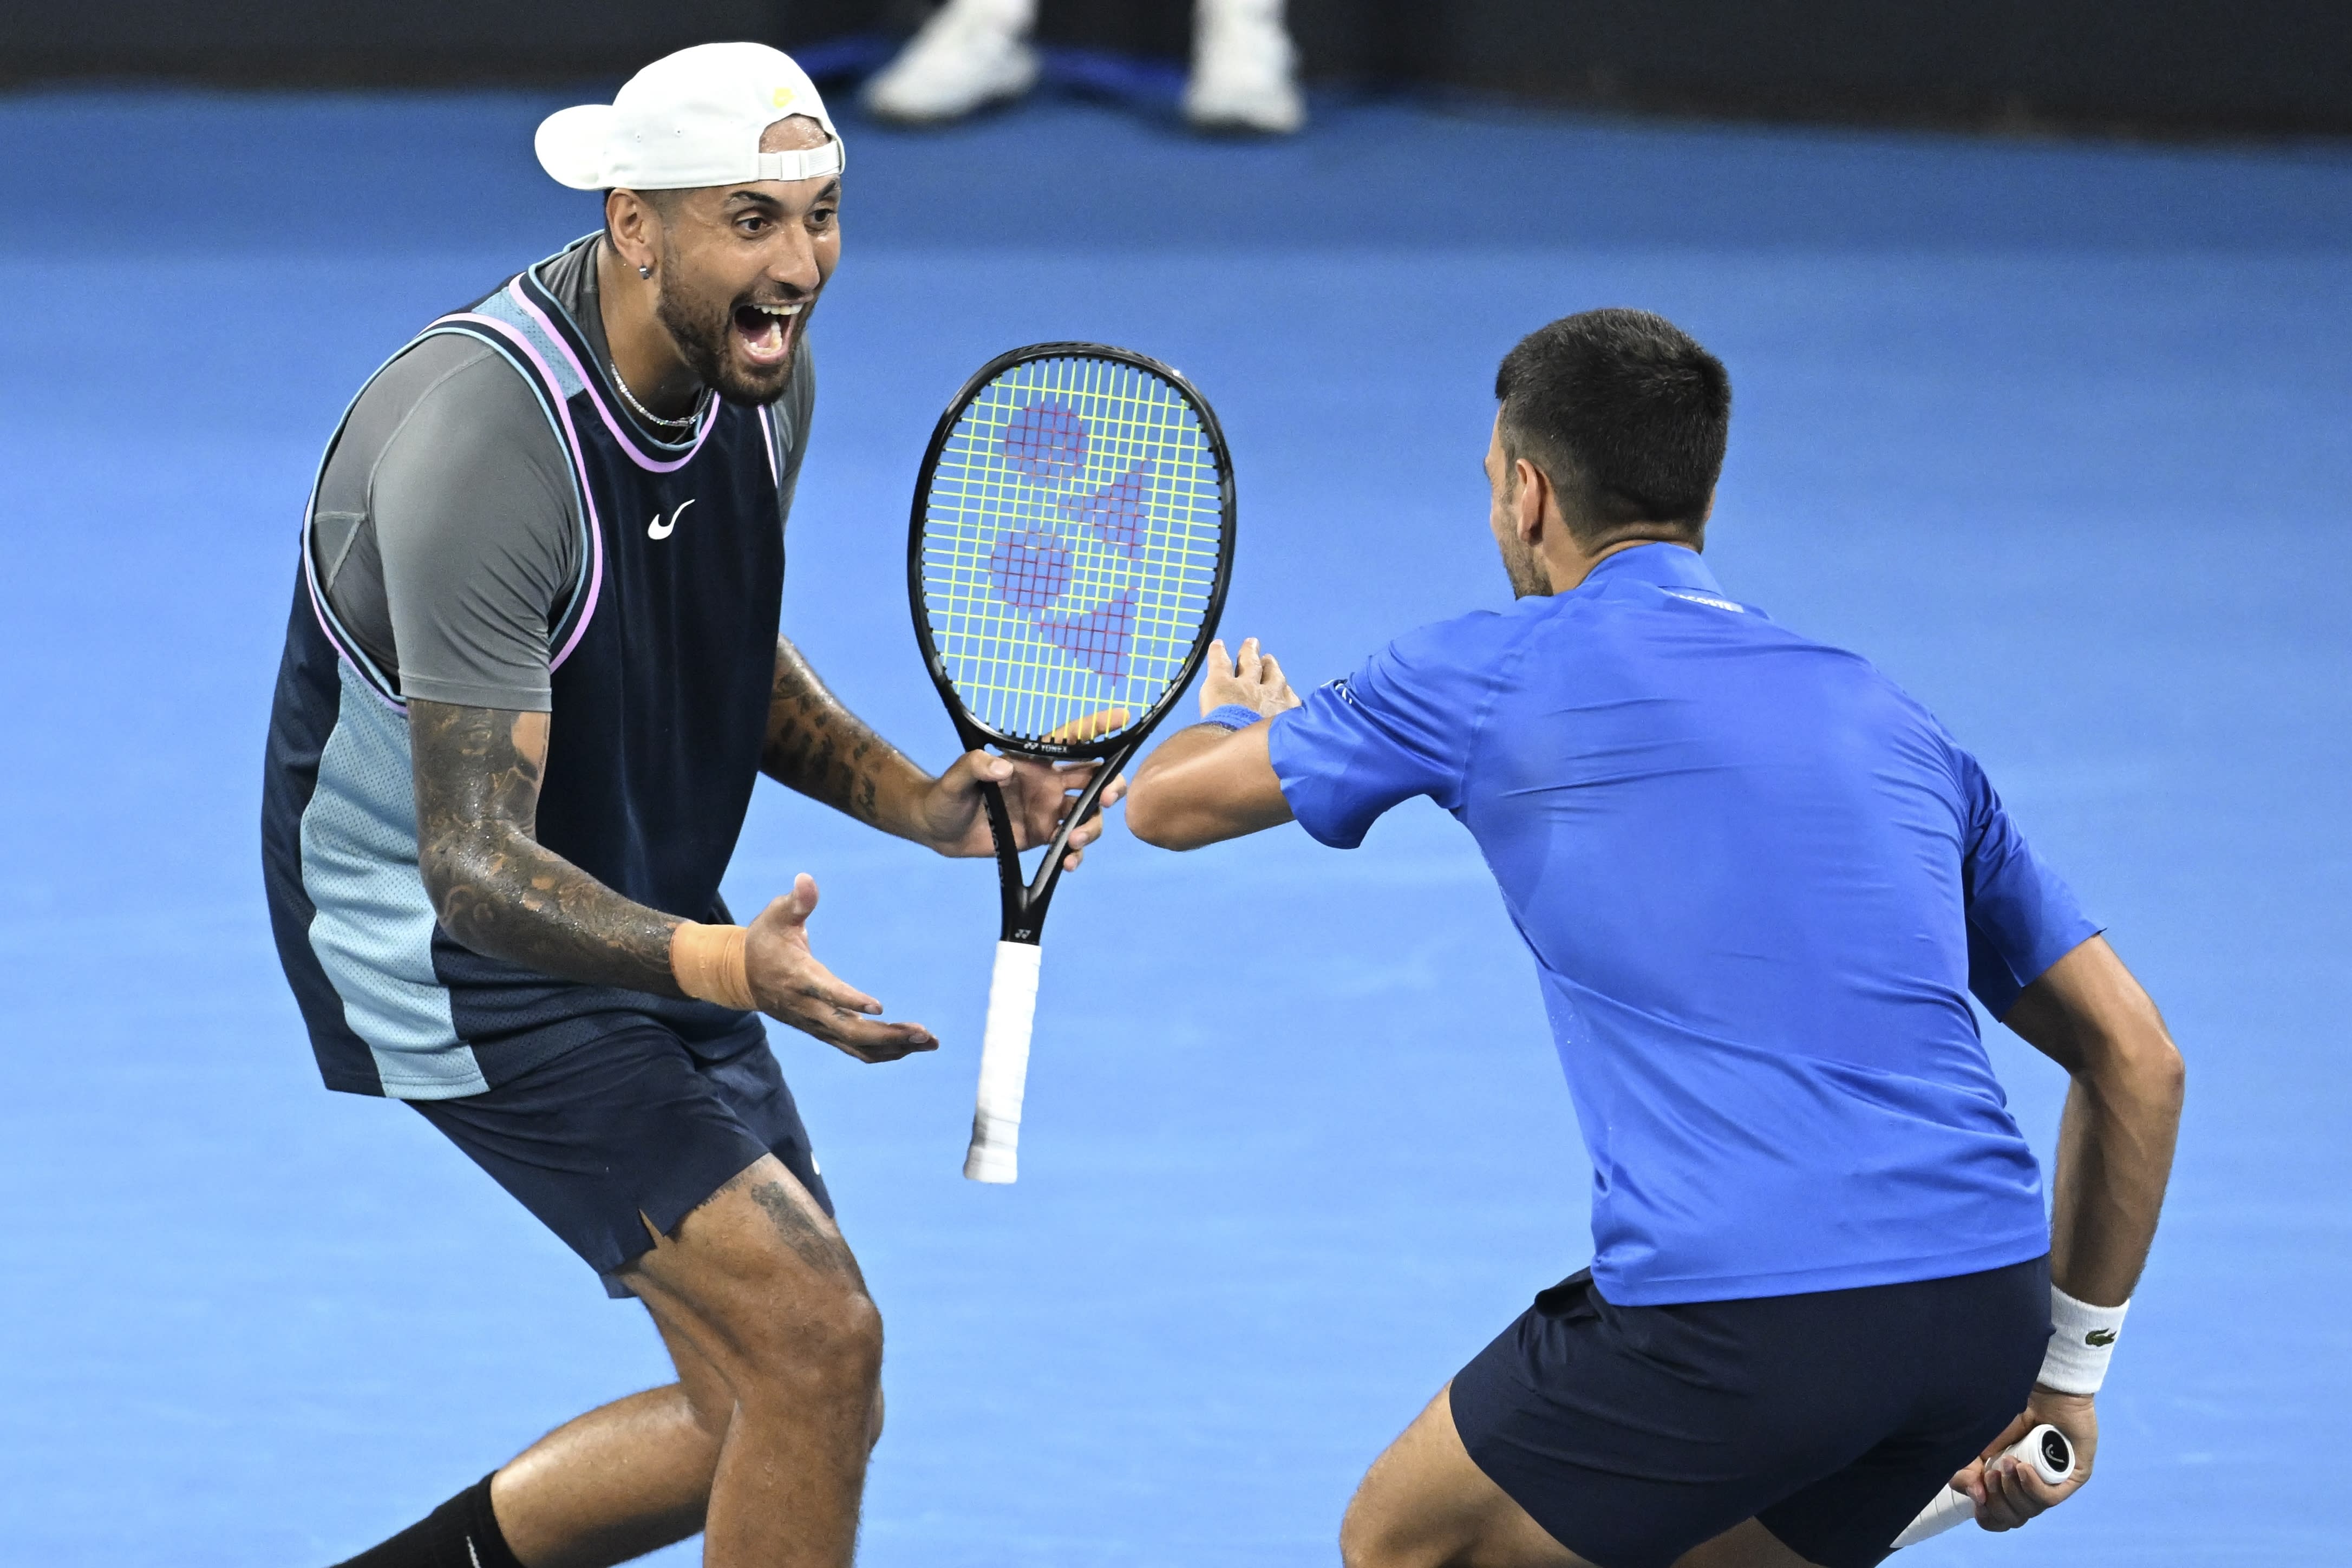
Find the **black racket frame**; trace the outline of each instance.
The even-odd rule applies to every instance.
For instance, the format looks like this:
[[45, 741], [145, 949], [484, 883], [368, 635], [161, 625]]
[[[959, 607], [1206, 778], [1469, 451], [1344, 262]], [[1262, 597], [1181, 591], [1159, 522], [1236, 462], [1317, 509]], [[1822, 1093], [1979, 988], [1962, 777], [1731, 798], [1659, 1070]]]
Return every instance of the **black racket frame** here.
[[[992, 748], [1007, 755], [1031, 760], [1097, 760], [1103, 764], [1077, 797], [1033, 879], [1024, 876], [1002, 787], [986, 782], [982, 784], [1001, 879], [1001, 940], [1036, 944], [1063, 864], [1070, 834], [1096, 813], [1099, 795], [1188, 689], [1217, 629], [1229, 582], [1235, 542], [1236, 500], [1230, 452], [1215, 412], [1188, 379], [1167, 364], [1131, 350], [1084, 341], [1032, 344], [999, 354], [975, 372], [956, 394], [933, 431], [916, 483], [911, 510], [908, 562], [912, 619], [919, 648], [965, 752]], [[923, 558], [930, 486], [944, 449], [976, 395], [1003, 374], [1023, 363], [1061, 358], [1088, 358], [1129, 365], [1171, 384], [1190, 401], [1218, 464], [1222, 520], [1217, 566], [1203, 611], [1201, 632], [1180, 671], [1150, 710], [1117, 734], [1096, 741], [1056, 742], [1010, 737], [973, 718], [956, 693], [924, 611]]]

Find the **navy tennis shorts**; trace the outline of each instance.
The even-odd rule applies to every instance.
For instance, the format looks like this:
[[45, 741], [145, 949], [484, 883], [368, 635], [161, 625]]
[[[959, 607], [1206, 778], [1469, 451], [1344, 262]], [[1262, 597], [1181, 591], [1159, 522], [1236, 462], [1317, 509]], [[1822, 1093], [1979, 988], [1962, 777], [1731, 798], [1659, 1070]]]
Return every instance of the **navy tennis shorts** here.
[[686, 1215], [764, 1154], [773, 1153], [830, 1215], [834, 1209], [799, 1113], [763, 1032], [752, 1027], [719, 1042], [688, 1046], [669, 1030], [650, 1022], [626, 1026], [478, 1095], [409, 1102], [603, 1277], [609, 1295], [632, 1296], [619, 1273], [652, 1246], [646, 1219], [668, 1235]]
[[2047, 1258], [1939, 1280], [1749, 1300], [1653, 1307], [1615, 1307], [1601, 1297], [1587, 1269], [1538, 1296], [1533, 1306], [1457, 1374], [1451, 1386], [1452, 1418], [1473, 1461], [1559, 1542], [1599, 1568], [1666, 1568], [1686, 1551], [1753, 1516], [1798, 1555], [1822, 1568], [1865, 1568], [1879, 1562], [1905, 1526], [2024, 1408], [2052, 1331]]

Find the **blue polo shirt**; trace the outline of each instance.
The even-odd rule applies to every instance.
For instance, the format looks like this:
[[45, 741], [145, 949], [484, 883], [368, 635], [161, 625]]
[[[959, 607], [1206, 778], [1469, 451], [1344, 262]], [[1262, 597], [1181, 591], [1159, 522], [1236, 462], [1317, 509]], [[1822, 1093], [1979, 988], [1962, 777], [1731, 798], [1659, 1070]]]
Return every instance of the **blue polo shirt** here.
[[1552, 1032], [1593, 1166], [1594, 1278], [1606, 1300], [1630, 1306], [1781, 1295], [1953, 1276], [2031, 1259], [2049, 1247], [2038, 1169], [1990, 1066], [1967, 995], [2003, 1016], [2022, 988], [2097, 929], [2021, 837], [1979, 766], [1923, 708], [1862, 658], [1795, 634], [1723, 594], [1696, 552], [1654, 543], [1608, 556], [1577, 589], [1411, 632], [1270, 725], [1271, 759], [1296, 818], [1323, 844], [1353, 848], [1381, 812], [1426, 795], [1470, 829], [1537, 963]]

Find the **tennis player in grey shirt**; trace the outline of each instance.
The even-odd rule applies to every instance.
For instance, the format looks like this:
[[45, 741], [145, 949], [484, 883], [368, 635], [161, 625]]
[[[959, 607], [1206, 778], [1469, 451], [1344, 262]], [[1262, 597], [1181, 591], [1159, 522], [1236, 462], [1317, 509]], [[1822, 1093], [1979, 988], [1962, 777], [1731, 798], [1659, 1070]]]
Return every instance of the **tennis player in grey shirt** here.
[[[676, 1381], [615, 1399], [553, 1430], [408, 1528], [349, 1559], [350, 1568], [543, 1568], [614, 1563], [699, 1532], [711, 1568], [845, 1568], [854, 1552], [867, 1453], [880, 1432], [881, 1325], [761, 1016], [871, 1064], [934, 1048], [936, 1037], [831, 973], [810, 948], [813, 878], [739, 923], [719, 892], [760, 776], [942, 855], [992, 854], [985, 790], [1003, 790], [1018, 845], [1050, 840], [1094, 770], [966, 752], [935, 774], [887, 743], [834, 697], [781, 629], [784, 527], [814, 407], [806, 326], [839, 257], [843, 148], [816, 87], [788, 57], [759, 44], [699, 45], [647, 66], [614, 100], [550, 115], [534, 139], [541, 166], [572, 189], [604, 192], [604, 226], [425, 327], [357, 397], [331, 442], [310, 510], [266, 750], [260, 847], [274, 935], [327, 1089], [404, 1100], [577, 1255], [606, 1291], [640, 1301], [669, 1352]], [[1098, 818], [1071, 834], [1070, 864], [1100, 830]]]
[[[396, 670], [406, 698], [499, 710], [545, 711], [551, 707], [549, 616], [579, 578], [583, 531], [568, 458], [532, 390], [495, 351], [470, 338], [435, 335], [418, 342], [388, 365], [362, 394], [323, 471], [314, 519], [316, 565], [331, 608], [378, 669]], [[541, 277], [606, 363], [593, 243], [570, 248], [541, 269]], [[788, 454], [779, 481], [779, 515], [789, 515], [814, 405], [814, 382], [809, 340], [797, 342], [789, 385], [778, 407]], [[686, 452], [695, 421], [657, 419], [623, 407], [640, 443]]]

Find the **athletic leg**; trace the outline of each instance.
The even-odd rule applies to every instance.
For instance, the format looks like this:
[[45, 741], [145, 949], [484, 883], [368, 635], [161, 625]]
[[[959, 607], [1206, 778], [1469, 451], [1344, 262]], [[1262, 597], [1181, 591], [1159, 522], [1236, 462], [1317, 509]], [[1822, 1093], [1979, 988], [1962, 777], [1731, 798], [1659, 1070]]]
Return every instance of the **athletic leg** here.
[[[1440, 1394], [1371, 1467], [1348, 1510], [1341, 1529], [1341, 1553], [1346, 1568], [1591, 1568], [1585, 1560], [1561, 1545], [1477, 1467], [1464, 1447], [1451, 1415], [1450, 1389]], [[1808, 1568], [1803, 1561], [1752, 1519], [1681, 1556], [1675, 1568]]]
[[1474, 1464], [1458, 1436], [1449, 1406], [1450, 1388], [1441, 1393], [1371, 1466], [1343, 1518], [1339, 1545], [1346, 1568], [1591, 1568], [1583, 1560], [1559, 1544]]
[[[814, 1375], [821, 1384], [845, 1366], [853, 1385], [855, 1474], [814, 1511], [841, 1518], [789, 1534], [813, 1551], [831, 1529], [846, 1561], [865, 1453], [879, 1433], [878, 1321], [837, 1230], [800, 1120], [763, 1037], [752, 1030], [731, 1055], [652, 1028], [614, 1031], [593, 1052], [574, 1052], [485, 1094], [416, 1107], [607, 1281], [646, 1305], [679, 1373], [677, 1383], [622, 1399], [569, 1423], [364, 1560], [368, 1568], [464, 1568], [518, 1558], [525, 1568], [603, 1568], [703, 1531], [716, 1506], [722, 1526], [732, 1505], [724, 1469], [740, 1446], [774, 1449], [771, 1427], [828, 1419], [833, 1390], [782, 1410], [773, 1391]], [[750, 1561], [722, 1528], [712, 1535], [710, 1563]], [[800, 1466], [803, 1479], [824, 1490], [825, 1466]], [[818, 1562], [797, 1551], [758, 1562]]]
[[704, 1523], [706, 1564], [712, 1568], [843, 1568], [852, 1558], [867, 1453], [876, 1434], [882, 1325], [853, 1258], [829, 1217], [781, 1162], [767, 1155], [727, 1184], [628, 1267], [624, 1277], [664, 1328], [713, 1372], [729, 1402], [711, 1473]]
[[509, 1547], [527, 1568], [607, 1568], [701, 1531], [714, 1470], [733, 1401], [715, 1368], [656, 1318], [679, 1381], [604, 1405], [550, 1433], [497, 1472], [492, 1483], [492, 1507]]
[[[530, 1568], [608, 1568], [702, 1531], [719, 1448], [732, 1414], [733, 1397], [715, 1367], [655, 1318], [680, 1380], [602, 1406], [551, 1432], [496, 1474], [491, 1497], [501, 1531], [517, 1557]], [[877, 1386], [867, 1447], [879, 1440], [883, 1420], [883, 1401]]]

